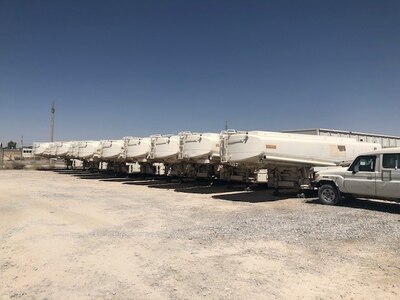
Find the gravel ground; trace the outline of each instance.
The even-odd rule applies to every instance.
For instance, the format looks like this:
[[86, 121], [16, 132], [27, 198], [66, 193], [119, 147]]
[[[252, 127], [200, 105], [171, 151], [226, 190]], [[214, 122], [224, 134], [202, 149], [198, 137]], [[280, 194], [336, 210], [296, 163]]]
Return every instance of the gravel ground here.
[[291, 195], [276, 197], [262, 187], [252, 192], [246, 192], [239, 186], [228, 189], [222, 185], [209, 186], [190, 183], [179, 184], [158, 180], [152, 181], [139, 178], [123, 179], [111, 178], [80, 172], [28, 171], [0, 171], [0, 299], [199, 299], [263, 299], [267, 298], [324, 299], [368, 299], [375, 298], [400, 299], [400, 205], [395, 203], [354, 199], [336, 207], [319, 205], [314, 199], [296, 199]]

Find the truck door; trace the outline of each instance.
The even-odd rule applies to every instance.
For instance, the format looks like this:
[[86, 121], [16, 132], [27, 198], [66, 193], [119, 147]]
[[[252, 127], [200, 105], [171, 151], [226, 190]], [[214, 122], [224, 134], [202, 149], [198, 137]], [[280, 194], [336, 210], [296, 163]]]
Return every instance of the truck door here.
[[383, 154], [381, 171], [379, 176], [377, 176], [377, 196], [381, 197], [396, 198], [400, 198], [400, 154], [396, 153], [391, 154]]
[[377, 158], [375, 155], [359, 156], [352, 164], [346, 173], [344, 183], [344, 190], [348, 193], [359, 195], [372, 196], [376, 196], [376, 166]]

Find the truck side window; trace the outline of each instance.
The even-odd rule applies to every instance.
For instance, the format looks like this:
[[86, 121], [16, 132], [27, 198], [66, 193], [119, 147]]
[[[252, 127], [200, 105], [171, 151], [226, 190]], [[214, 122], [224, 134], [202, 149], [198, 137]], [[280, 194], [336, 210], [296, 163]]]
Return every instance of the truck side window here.
[[376, 156], [362, 156], [360, 157], [359, 157], [354, 161], [352, 165], [349, 169], [349, 171], [355, 171], [353, 170], [358, 169], [358, 171], [367, 172], [374, 172], [375, 170], [375, 166]]
[[396, 154], [383, 154], [383, 160], [382, 164], [383, 168], [395, 169], [396, 167], [396, 163], [398, 159], [398, 155]]

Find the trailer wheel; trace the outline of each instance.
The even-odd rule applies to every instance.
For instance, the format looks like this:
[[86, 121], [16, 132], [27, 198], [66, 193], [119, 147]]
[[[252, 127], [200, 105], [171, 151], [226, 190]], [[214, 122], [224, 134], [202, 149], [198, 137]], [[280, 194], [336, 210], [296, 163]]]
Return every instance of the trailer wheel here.
[[330, 184], [324, 184], [319, 188], [318, 195], [320, 203], [330, 205], [335, 205], [339, 203], [341, 199], [340, 193], [336, 187]]

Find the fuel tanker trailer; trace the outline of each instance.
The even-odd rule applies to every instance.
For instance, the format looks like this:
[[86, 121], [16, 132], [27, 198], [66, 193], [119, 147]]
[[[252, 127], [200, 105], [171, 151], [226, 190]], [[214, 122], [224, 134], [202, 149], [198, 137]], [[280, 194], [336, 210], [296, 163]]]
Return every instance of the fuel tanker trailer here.
[[246, 168], [251, 168], [255, 167], [268, 169], [268, 184], [276, 189], [277, 193], [279, 188], [286, 188], [301, 189], [310, 186], [311, 173], [310, 168], [319, 166], [323, 167], [336, 166], [348, 161], [352, 161], [357, 156], [361, 153], [381, 149], [381, 145], [376, 143], [362, 142], [352, 138], [324, 136], [319, 136], [285, 133], [262, 131], [229, 131], [224, 134], [221, 140], [221, 160], [226, 164], [234, 164]]

